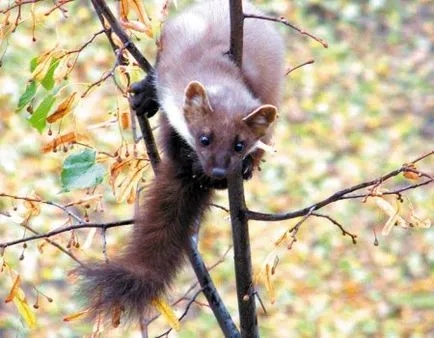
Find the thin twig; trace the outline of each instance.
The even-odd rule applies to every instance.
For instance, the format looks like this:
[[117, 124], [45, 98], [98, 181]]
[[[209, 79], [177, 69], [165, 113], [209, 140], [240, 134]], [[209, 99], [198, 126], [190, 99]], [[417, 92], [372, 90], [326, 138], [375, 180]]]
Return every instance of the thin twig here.
[[92, 37], [82, 45], [78, 48], [65, 52], [60, 58], [73, 54], [77, 53], [78, 54], [80, 53], [96, 39], [96, 37], [97, 37], [102, 34], [105, 33], [105, 29], [103, 29], [99, 31], [95, 33], [94, 33]]
[[298, 69], [306, 65], [313, 64], [314, 62], [314, 60], [312, 59], [309, 60], [303, 63], [291, 68], [291, 67], [289, 68], [285, 74], [285, 76], [289, 75], [289, 74]]
[[125, 32], [121, 27], [117, 19], [116, 19], [104, 0], [92, 0], [94, 7], [97, 12], [102, 14], [109, 24], [114, 33], [117, 35], [124, 45], [124, 46], [130, 53], [135, 59], [142, 69], [149, 73], [153, 68], [152, 66], [138, 49]]
[[220, 209], [224, 211], [229, 214], [230, 213], [229, 209], [225, 207], [214, 203], [210, 203], [210, 206]]
[[257, 298], [260, 304], [262, 309], [263, 309], [265, 315], [267, 315], [268, 314], [265, 306], [264, 305], [264, 304], [257, 290], [256, 291], [255, 289], [254, 294]]
[[325, 218], [338, 227], [339, 227], [342, 232], [343, 236], [345, 236], [347, 235], [351, 237], [353, 244], [357, 244], [357, 235], [351, 233], [346, 230], [345, 229], [341, 224], [331, 217], [330, 216], [318, 213], [312, 213], [312, 216], [323, 218]]
[[293, 24], [288, 21], [283, 17], [276, 18], [274, 17], [263, 15], [248, 14], [244, 14], [244, 19], [250, 18], [263, 20], [276, 22], [281, 23], [295, 30], [301, 34], [309, 37], [320, 43], [324, 48], [328, 48], [328, 43], [322, 39], [317, 37], [314, 35], [300, 28]]
[[15, 1], [15, 4], [14, 4], [2, 11], [0, 11], [0, 13], [5, 14], [11, 10], [12, 10], [18, 7], [20, 10], [22, 5], [31, 4], [33, 4], [44, 0], [21, 0]]
[[23, 200], [31, 202], [35, 202], [48, 205], [53, 206], [61, 210], [74, 219], [78, 222], [83, 224], [86, 222], [74, 213], [67, 209], [67, 207], [52, 201], [35, 198], [24, 196], [18, 196], [4, 193], [0, 193], [0, 197], [7, 197], [11, 198], [15, 200]]
[[[52, 245], [71, 258], [79, 264], [82, 265], [84, 264], [72, 253], [61, 245], [56, 242], [56, 241], [46, 238], [45, 240], [50, 244]], [[24, 227], [36, 235], [41, 235], [41, 234], [28, 224]], [[3, 250], [4, 249], [7, 247], [2, 247], [0, 246]]]
[[0, 243], [0, 248], [6, 248], [10, 246], [43, 238], [47, 238], [66, 232], [79, 229], [92, 228], [96, 228], [107, 229], [120, 226], [129, 225], [135, 221], [132, 219], [126, 219], [128, 220], [119, 221], [104, 223], [92, 223], [78, 224], [65, 227], [45, 233], [40, 234], [23, 238], [18, 240], [8, 242]]

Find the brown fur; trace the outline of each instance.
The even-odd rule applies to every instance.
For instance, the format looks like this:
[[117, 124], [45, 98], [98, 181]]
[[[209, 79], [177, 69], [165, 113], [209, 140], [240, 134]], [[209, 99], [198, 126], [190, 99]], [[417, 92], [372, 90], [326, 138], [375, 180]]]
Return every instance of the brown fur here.
[[102, 262], [92, 262], [76, 270], [80, 278], [80, 292], [90, 307], [92, 317], [102, 313], [105, 318], [110, 318], [117, 308], [122, 307], [125, 311], [127, 318], [140, 318], [149, 305], [151, 300], [162, 295], [183, 263], [193, 221], [201, 215], [209, 201], [211, 191], [202, 187], [196, 182], [186, 182], [183, 178], [178, 176], [179, 172], [167, 160], [159, 165], [159, 174], [154, 180], [146, 193], [146, 199], [138, 218], [128, 244], [119, 257], [107, 264]]

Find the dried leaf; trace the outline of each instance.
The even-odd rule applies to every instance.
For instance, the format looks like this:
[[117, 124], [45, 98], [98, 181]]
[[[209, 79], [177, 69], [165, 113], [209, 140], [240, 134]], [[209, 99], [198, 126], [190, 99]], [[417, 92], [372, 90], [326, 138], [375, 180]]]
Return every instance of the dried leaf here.
[[152, 305], [157, 308], [157, 309], [166, 320], [168, 323], [174, 330], [179, 331], [180, 329], [180, 323], [176, 315], [171, 307], [164, 299], [160, 298], [159, 298], [155, 300], [152, 300]]
[[77, 93], [73, 92], [72, 94], [67, 97], [61, 102], [57, 108], [54, 113], [47, 117], [47, 122], [52, 123], [67, 115], [68, 113], [72, 111], [72, 107], [74, 103], [75, 97]]
[[89, 309], [85, 309], [85, 310], [80, 311], [67, 316], [63, 318], [64, 323], [65, 322], [69, 322], [78, 319], [83, 316], [87, 314], [89, 311]]
[[36, 67], [31, 76], [33, 80], [40, 81], [38, 82], [42, 81], [49, 70], [51, 65], [51, 61], [52, 59], [50, 55], [51, 54], [48, 55], [43, 57]]
[[42, 147], [41, 151], [44, 153], [47, 153], [54, 150], [55, 149], [59, 146], [64, 144], [68, 144], [73, 142], [77, 142], [80, 140], [85, 139], [85, 136], [74, 131], [73, 131], [57, 137], [53, 139], [54, 140], [50, 142]]
[[112, 120], [103, 121], [103, 122], [91, 125], [88, 128], [87, 126], [87, 130], [92, 130], [96, 129], [109, 127], [117, 123], [117, 119], [110, 119]]
[[132, 20], [128, 21], [124, 20], [120, 20], [121, 25], [124, 29], [128, 29], [140, 32], [145, 33], [148, 37], [153, 38], [153, 34], [152, 27], [146, 25], [139, 21]]
[[129, 0], [121, 0], [120, 3], [120, 19], [125, 20], [127, 20], [129, 12]]
[[125, 111], [121, 113], [120, 117], [121, 125], [123, 129], [128, 129], [130, 126], [130, 115], [128, 111]]
[[135, 169], [130, 170], [129, 174], [125, 178], [118, 189], [115, 191], [119, 192], [116, 194], [118, 203], [120, 203], [125, 200], [126, 200], [130, 193], [130, 189], [135, 189], [138, 183], [142, 176], [145, 166], [142, 166]]
[[65, 205], [65, 207], [69, 207], [75, 205], [80, 205], [87, 204], [91, 202], [100, 202], [102, 199], [102, 194], [96, 194], [94, 195], [89, 195], [81, 198], [77, 200], [71, 202]]
[[12, 301], [15, 296], [16, 298], [17, 293], [19, 289], [21, 278], [20, 280], [20, 275], [16, 275], [18, 276], [16, 277], [13, 285], [8, 296], [5, 299], [5, 303], [8, 303]]
[[[410, 180], [418, 180], [420, 177], [417, 173], [409, 171], [404, 171], [403, 176], [404, 174], [404, 177]], [[406, 166], [406, 167], [413, 170], [417, 170], [417, 168], [415, 164], [412, 163], [404, 165]]]
[[14, 279], [14, 284], [9, 295], [5, 301], [8, 302], [13, 301], [19, 313], [28, 327], [32, 329], [36, 327], [36, 318], [34, 312], [28, 304], [25, 297], [24, 291], [19, 287], [20, 283], [20, 276], [18, 275], [14, 278], [14, 272], [5, 262], [4, 264], [7, 269], [11, 279]]
[[118, 306], [113, 309], [112, 318], [112, 325], [115, 329], [116, 328], [120, 325], [120, 321], [121, 315], [123, 311], [122, 307], [120, 306]]
[[275, 292], [274, 287], [271, 281], [271, 266], [268, 264], [266, 264], [265, 273], [265, 286], [269, 295], [271, 303], [274, 303], [275, 301]]
[[[36, 201], [25, 200], [23, 204], [24, 204], [24, 206], [27, 210], [28, 211], [28, 215], [32, 217], [35, 216], [39, 215], [41, 210], [40, 203], [39, 203]], [[33, 193], [28, 195], [28, 199], [29, 198], [37, 200], [40, 200], [40, 197]]]
[[408, 227], [406, 221], [399, 215], [400, 207], [400, 203], [396, 201], [396, 205], [395, 209], [385, 198], [378, 196], [373, 197], [375, 204], [389, 216], [388, 220], [385, 224], [382, 230], [382, 235], [387, 236], [390, 232], [390, 231], [395, 224], [404, 227]]
[[135, 201], [135, 196], [133, 198], [131, 190], [136, 189], [139, 182], [142, 177], [144, 171], [147, 166], [145, 161], [140, 159], [129, 159], [118, 162], [114, 162], [110, 169], [110, 181], [116, 200], [120, 203], [125, 200], [130, 201]]
[[136, 190], [137, 190], [135, 186], [132, 186], [129, 194], [126, 201], [127, 201], [128, 204], [133, 204], [135, 202], [136, 196]]
[[143, 5], [143, 2], [139, 0], [130, 0], [129, 3], [133, 11], [134, 10], [135, 11], [139, 19], [139, 21], [146, 25], [150, 27], [150, 21], [148, 16]]
[[71, 57], [69, 56], [65, 56], [60, 59], [59, 64], [54, 73], [54, 81], [57, 83], [59, 83], [64, 80], [70, 70], [70, 69], [68, 66], [69, 61]]
[[[115, 45], [120, 48], [123, 48], [124, 45], [122, 41], [113, 31], [111, 34], [111, 36], [112, 40]], [[121, 21], [122, 23], [122, 20]]]

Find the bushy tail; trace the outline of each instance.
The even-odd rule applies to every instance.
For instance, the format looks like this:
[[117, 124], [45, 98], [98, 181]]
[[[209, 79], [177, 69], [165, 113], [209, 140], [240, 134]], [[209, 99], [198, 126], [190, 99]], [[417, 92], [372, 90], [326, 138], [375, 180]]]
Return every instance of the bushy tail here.
[[171, 163], [167, 160], [159, 165], [159, 173], [147, 191], [144, 204], [136, 217], [136, 221], [127, 246], [120, 257], [112, 259], [109, 263], [92, 262], [82, 267], [77, 268], [76, 272], [79, 277], [79, 294], [88, 302], [91, 317], [102, 313], [105, 318], [111, 318], [114, 312], [123, 309], [123, 315], [130, 319], [139, 318], [146, 311], [152, 300], [162, 295], [183, 263], [193, 224], [196, 218], [200, 216], [209, 201], [211, 193], [209, 189], [204, 189], [197, 183], [192, 182], [191, 178], [184, 178]]

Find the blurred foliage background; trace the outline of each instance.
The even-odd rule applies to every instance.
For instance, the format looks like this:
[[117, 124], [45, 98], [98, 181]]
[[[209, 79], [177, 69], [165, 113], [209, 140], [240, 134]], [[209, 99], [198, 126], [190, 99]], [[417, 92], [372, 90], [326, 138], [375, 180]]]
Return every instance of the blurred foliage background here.
[[[307, 1], [274, 0], [254, 2], [269, 13], [279, 15], [326, 40], [329, 48], [277, 24], [286, 40], [288, 68], [313, 58], [316, 62], [291, 73], [287, 78], [284, 98], [274, 138], [277, 154], [269, 156], [260, 173], [246, 184], [248, 206], [253, 210], [280, 212], [302, 208], [346, 187], [377, 177], [433, 149], [434, 129], [434, 8], [431, 0], [400, 1], [396, 0], [353, 1], [349, 0]], [[322, 210], [341, 222], [347, 230], [358, 235], [357, 245], [326, 220], [310, 219], [303, 225], [291, 250], [279, 248], [279, 263], [272, 280], [276, 294], [274, 303], [260, 282], [258, 289], [268, 313], [258, 309], [260, 330], [263, 337], [426, 337], [434, 335], [434, 235], [431, 229], [410, 229], [394, 228], [388, 236], [381, 236], [381, 230], [388, 217], [372, 203], [351, 200], [336, 203]], [[60, 174], [64, 158], [84, 148], [77, 145], [46, 154], [40, 148], [52, 140], [46, 129], [41, 135], [28, 123], [26, 110], [16, 113], [17, 103], [31, 76], [29, 61], [57, 45], [68, 50], [79, 48], [101, 28], [89, 2], [72, 1], [63, 7], [69, 10], [66, 16], [58, 9], [48, 16], [43, 15], [54, 6], [50, 1], [41, 1], [34, 5], [37, 21], [35, 33], [36, 41], [32, 41], [31, 5], [23, 6], [22, 21], [13, 34], [3, 34], [1, 44], [2, 65], [0, 73], [0, 192], [23, 196], [33, 194], [64, 205], [87, 196], [85, 189], [61, 193]], [[91, 334], [93, 325], [78, 320], [65, 323], [63, 318], [80, 310], [80, 303], [74, 296], [74, 283], [68, 273], [76, 264], [70, 257], [42, 241], [34, 241], [24, 250], [22, 246], [8, 247], [4, 257], [8, 265], [21, 275], [23, 289], [30, 305], [36, 301], [36, 289], [54, 299], [51, 303], [40, 295], [36, 329], [28, 330], [12, 303], [0, 302], [0, 337], [74, 337]], [[133, 144], [131, 131], [120, 129], [116, 114], [127, 109], [127, 104], [110, 78], [79, 102], [71, 115], [51, 127], [53, 134], [79, 131], [87, 136], [85, 143], [113, 155], [124, 143]], [[63, 88], [59, 96], [63, 98], [75, 91], [82, 95], [89, 84], [99, 80], [103, 73], [112, 69], [115, 59], [105, 36], [101, 35], [81, 52], [75, 67], [67, 80], [56, 84]], [[224, 211], [212, 208], [201, 230], [201, 251], [208, 265], [219, 260], [231, 244], [230, 221]], [[268, 255], [274, 250], [274, 243], [295, 221], [269, 223], [250, 222], [255, 273], [259, 272]], [[204, 297], [199, 296], [200, 304], [193, 305], [179, 333], [170, 333], [174, 337], [219, 337], [221, 333]], [[94, 211], [95, 203], [88, 211], [92, 222], [126, 219], [133, 215], [133, 204], [117, 203], [107, 179], [93, 193], [102, 195], [103, 211]], [[18, 224], [26, 209], [22, 202], [0, 197], [0, 237], [2, 242], [23, 237], [23, 228]], [[232, 257], [232, 252], [211, 272], [218, 289], [234, 318], [238, 321]], [[154, 39], [136, 32], [134, 39], [150, 60], [154, 61], [162, 2], [149, 0], [144, 6], [153, 20]], [[83, 230], [75, 232], [81, 247], [68, 249], [82, 260], [92, 257], [103, 258], [100, 231]], [[63, 225], [67, 218], [62, 211], [48, 205], [41, 205], [41, 213], [31, 219], [31, 226], [40, 233]], [[406, 193], [419, 217], [432, 219], [434, 195], [432, 185]], [[116, 255], [129, 235], [129, 226], [109, 230], [107, 234], [108, 256]], [[195, 280], [193, 272], [187, 266], [169, 294], [172, 300], [178, 300]], [[133, 325], [127, 328], [107, 329], [102, 337], [139, 337], [139, 330]], [[0, 300], [6, 298], [14, 282], [4, 270], [0, 275]], [[150, 336], [161, 334], [169, 326], [162, 317], [150, 324]], [[434, 160], [430, 158], [419, 164], [421, 169], [432, 173]], [[66, 246], [72, 235], [67, 233], [52, 238]], [[172, 3], [168, 9], [172, 15], [187, 5], [187, 1], [179, 1], [177, 9]], [[218, 192], [217, 203], [227, 205], [226, 192]], [[409, 183], [403, 178], [397, 178], [385, 188]], [[179, 315], [184, 311], [185, 301], [174, 307]], [[85, 208], [77, 205], [73, 210], [83, 216]], [[12, 10], [8, 21], [14, 22], [18, 10]], [[131, 80], [138, 80], [143, 75], [137, 70]], [[374, 246], [374, 228], [380, 245]], [[145, 180], [152, 176], [150, 168], [145, 174]], [[1, 2], [1, 10], [12, 3]], [[1, 14], [0, 23], [5, 24], [6, 16]], [[35, 100], [43, 99], [39, 91]]]

